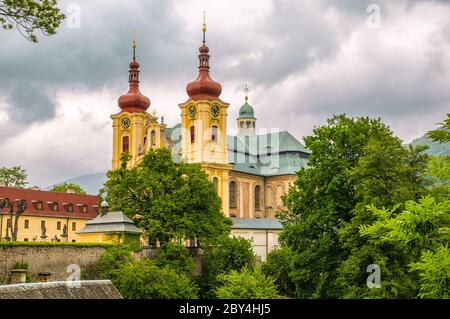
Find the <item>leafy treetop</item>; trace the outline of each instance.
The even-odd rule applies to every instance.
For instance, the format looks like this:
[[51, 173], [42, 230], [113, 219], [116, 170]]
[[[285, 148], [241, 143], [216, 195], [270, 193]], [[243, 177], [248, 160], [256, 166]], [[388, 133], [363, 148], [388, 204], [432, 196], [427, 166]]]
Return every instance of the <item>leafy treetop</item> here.
[[56, 6], [58, 1], [54, 0], [0, 0], [0, 24], [5, 30], [16, 28], [26, 39], [36, 43], [38, 39], [35, 33], [36, 29], [40, 31], [46, 36], [55, 34], [57, 29], [60, 25], [65, 16]]
[[25, 169], [24, 169], [20, 166], [14, 166], [16, 167], [7, 168], [9, 167], [4, 167], [0, 168], [0, 184], [2, 184], [7, 187], [12, 187], [23, 188], [29, 183], [25, 180], [27, 179], [27, 175]]

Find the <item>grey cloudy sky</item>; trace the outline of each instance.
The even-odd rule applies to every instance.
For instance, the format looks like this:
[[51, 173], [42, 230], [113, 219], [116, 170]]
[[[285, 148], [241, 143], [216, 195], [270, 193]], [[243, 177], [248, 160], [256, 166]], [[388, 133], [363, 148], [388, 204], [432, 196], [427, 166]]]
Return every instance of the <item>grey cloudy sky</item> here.
[[[201, 18], [203, 9], [207, 11], [207, 42], [210, 47], [212, 77], [223, 85], [221, 98], [230, 103], [228, 126], [234, 128], [238, 110], [243, 101], [242, 85], [248, 82], [250, 101], [255, 109], [259, 127], [287, 130], [300, 139], [335, 113], [380, 117], [407, 143], [441, 122], [450, 110], [450, 1], [426, 0], [367, 1], [363, 0], [319, 0], [299, 1], [291, 0], [215, 1], [208, 0], [134, 1], [104, 0], [80, 1], [66, 0], [58, 3], [68, 17], [54, 37], [40, 37], [40, 44], [29, 43], [16, 32], [0, 30], [0, 121], [0, 166], [21, 165], [27, 169], [32, 184], [44, 186], [76, 176], [107, 170], [111, 165], [112, 134], [110, 114], [118, 112], [117, 98], [127, 90], [128, 71], [132, 30], [136, 29], [138, 43], [137, 58], [141, 65], [141, 91], [152, 100], [151, 110], [155, 109], [171, 126], [179, 122], [178, 104], [186, 100], [185, 84], [197, 76], [197, 50], [201, 42]], [[371, 16], [367, 9], [374, 2], [381, 8], [380, 28], [370, 28], [367, 23]], [[71, 8], [80, 8], [80, 27], [70, 27], [74, 21]]]

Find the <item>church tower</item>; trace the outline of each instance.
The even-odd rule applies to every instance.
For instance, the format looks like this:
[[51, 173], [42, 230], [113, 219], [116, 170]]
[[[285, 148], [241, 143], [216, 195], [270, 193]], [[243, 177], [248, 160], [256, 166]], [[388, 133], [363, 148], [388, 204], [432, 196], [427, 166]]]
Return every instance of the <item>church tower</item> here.
[[251, 135], [255, 134], [256, 130], [256, 119], [254, 115], [254, 110], [252, 106], [248, 102], [248, 94], [249, 90], [246, 84], [245, 86], [244, 91], [246, 93], [245, 98], [245, 103], [240, 107], [239, 112], [239, 116], [237, 120], [238, 129], [239, 135]]
[[203, 169], [207, 172], [215, 186], [219, 195], [222, 199], [222, 205], [224, 214], [229, 217], [229, 172], [233, 167], [228, 164], [227, 145], [227, 109], [229, 105], [219, 98], [222, 89], [220, 84], [212, 79], [209, 74], [210, 67], [209, 62], [209, 49], [205, 42], [206, 25], [204, 20], [202, 29], [203, 33], [203, 43], [199, 50], [199, 73], [197, 79], [187, 84], [186, 90], [189, 98], [186, 102], [179, 104], [181, 111], [182, 123], [182, 142], [181, 146], [182, 156], [185, 161], [189, 163], [199, 163]]
[[164, 146], [164, 131], [166, 126], [163, 122], [159, 123], [157, 117], [148, 113], [147, 110], [150, 106], [150, 102], [149, 98], [141, 94], [139, 87], [139, 64], [136, 60], [136, 42], [133, 38], [133, 58], [130, 64], [129, 77], [129, 89], [127, 93], [121, 96], [118, 100], [118, 104], [121, 110], [118, 114], [111, 115], [113, 122], [113, 150], [112, 169], [117, 169], [120, 165], [120, 158], [123, 153], [128, 153], [132, 156], [128, 165], [131, 167], [137, 165], [142, 159], [146, 152], [150, 148], [158, 148]]

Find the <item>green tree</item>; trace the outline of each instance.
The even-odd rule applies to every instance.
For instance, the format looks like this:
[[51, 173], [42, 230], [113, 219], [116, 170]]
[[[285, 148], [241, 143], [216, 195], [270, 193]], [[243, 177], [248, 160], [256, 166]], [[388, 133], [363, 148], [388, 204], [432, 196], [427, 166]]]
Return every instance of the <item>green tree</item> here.
[[359, 233], [359, 225], [370, 223], [374, 216], [364, 207], [373, 202], [382, 205], [391, 206], [398, 202], [416, 198], [424, 193], [425, 182], [421, 174], [426, 168], [427, 157], [422, 152], [424, 148], [404, 148], [401, 144], [401, 140], [394, 136], [391, 130], [378, 119], [360, 118], [349, 118], [344, 115], [331, 117], [324, 126], [315, 128], [312, 135], [304, 138], [306, 146], [311, 152], [308, 168], [301, 169], [297, 174], [297, 179], [283, 200], [287, 209], [278, 215], [286, 222], [281, 235], [281, 241], [291, 248], [293, 253], [293, 270], [290, 275], [296, 286], [296, 296], [304, 298], [316, 298], [363, 297], [361, 291], [367, 292], [365, 268], [379, 252], [365, 246], [365, 242]]
[[245, 267], [240, 271], [233, 270], [228, 273], [220, 274], [218, 278], [220, 284], [215, 290], [216, 296], [221, 299], [274, 299], [278, 298], [278, 293], [273, 279], [265, 276], [259, 266], [254, 269]]
[[75, 192], [75, 194], [80, 194], [84, 195], [88, 193], [79, 185], [75, 183], [68, 182], [64, 182], [66, 183], [59, 184], [52, 187], [51, 192], [65, 192], [65, 193], [70, 190]]
[[[419, 286], [420, 291], [419, 296], [428, 298], [448, 296], [448, 283], [450, 279], [448, 268], [449, 258], [443, 258], [444, 253], [448, 251], [450, 224], [450, 200], [438, 202], [433, 198], [428, 196], [416, 201], [408, 201], [402, 211], [398, 212], [400, 204], [391, 209], [379, 209], [373, 206], [367, 208], [374, 213], [376, 219], [371, 225], [360, 225], [360, 232], [370, 243], [377, 247], [382, 247], [398, 259], [405, 260], [412, 273], [409, 278]], [[393, 268], [390, 264], [380, 268], [388, 271]], [[419, 275], [419, 284], [416, 275], [416, 271]]]
[[264, 274], [265, 275], [274, 279], [274, 281], [280, 294], [291, 297], [295, 297], [295, 285], [290, 276], [290, 274], [293, 270], [292, 261], [292, 250], [288, 247], [283, 247], [274, 250], [269, 253], [265, 262], [261, 265], [261, 269]]
[[166, 242], [161, 248], [158, 255], [154, 261], [157, 266], [162, 267], [166, 267], [175, 271], [179, 273], [184, 273], [190, 275], [193, 269], [194, 265], [193, 260], [189, 253], [188, 249], [183, 245], [170, 242]]
[[10, 241], [15, 241], [17, 240], [19, 220], [20, 216], [24, 213], [28, 206], [27, 201], [22, 199], [16, 200], [11, 200], [8, 198], [0, 198], [0, 213], [4, 208], [8, 208], [9, 221], [10, 221], [6, 228], [6, 235], [11, 234]]
[[60, 9], [56, 7], [58, 1], [54, 0], [0, 0], [0, 23], [5, 30], [16, 28], [26, 39], [27, 39], [33, 42], [39, 42], [35, 32], [40, 31], [47, 36], [52, 35], [56, 33], [56, 29], [60, 26], [61, 22], [65, 17], [65, 15], [61, 13]]
[[2, 184], [7, 187], [12, 187], [23, 188], [29, 183], [25, 180], [27, 180], [27, 176], [25, 168], [24, 170], [21, 166], [14, 166], [16, 167], [7, 168], [9, 167], [4, 167], [0, 168], [0, 184]]
[[214, 240], [221, 236], [229, 233], [231, 222], [221, 211], [221, 201], [216, 192], [214, 185], [209, 181], [208, 176], [199, 165], [183, 163], [175, 163], [169, 150], [163, 149], [150, 150], [145, 156], [140, 164], [132, 168], [127, 168], [127, 163], [130, 158], [128, 154], [122, 155], [122, 163], [120, 168], [108, 172], [108, 179], [102, 192], [107, 194], [108, 201], [112, 210], [121, 210], [129, 217], [133, 219], [136, 213], [141, 217], [136, 221], [150, 241], [158, 240], [163, 243], [173, 239], [179, 241], [190, 238], [196, 238], [201, 245]]
[[449, 143], [450, 141], [450, 113], [448, 113], [447, 116], [446, 120], [442, 123], [440, 123], [441, 127], [437, 129], [427, 132], [427, 136], [433, 140], [442, 143]]
[[114, 281], [117, 277], [120, 272], [120, 269], [125, 266], [133, 263], [134, 259], [132, 255], [131, 250], [128, 246], [122, 245], [118, 245], [109, 248], [103, 253], [101, 254], [97, 263], [97, 269], [100, 273], [102, 278], [110, 279]]
[[166, 267], [160, 268], [151, 261], [146, 259], [141, 260], [141, 261], [123, 266], [118, 273], [116, 278], [113, 282], [123, 297], [129, 299], [197, 299], [198, 289], [186, 274], [177, 272]]
[[218, 275], [234, 270], [238, 271], [245, 267], [251, 268], [256, 258], [250, 241], [241, 237], [223, 237], [215, 246], [209, 247], [206, 251], [204, 260], [203, 275], [201, 279], [201, 287], [206, 296], [210, 297], [214, 297], [214, 289], [218, 282]]

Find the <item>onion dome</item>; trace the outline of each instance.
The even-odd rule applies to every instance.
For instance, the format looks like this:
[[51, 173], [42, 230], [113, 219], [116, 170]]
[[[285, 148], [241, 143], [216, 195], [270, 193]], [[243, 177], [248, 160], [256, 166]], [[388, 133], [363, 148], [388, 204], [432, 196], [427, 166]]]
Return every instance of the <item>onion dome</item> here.
[[147, 96], [142, 95], [139, 89], [139, 64], [135, 58], [135, 53], [136, 43], [133, 39], [133, 59], [130, 64], [129, 77], [129, 91], [118, 99], [118, 104], [123, 112], [145, 112], [150, 105], [150, 100]]
[[194, 100], [207, 99], [209, 100], [214, 99], [219, 99], [222, 89], [221, 85], [210, 77], [209, 72], [210, 67], [209, 64], [209, 58], [210, 58], [208, 46], [205, 43], [205, 39], [206, 25], [204, 21], [202, 30], [203, 32], [203, 45], [199, 49], [200, 54], [198, 55], [199, 61], [199, 74], [197, 79], [187, 84], [186, 89], [188, 95], [190, 99]]

